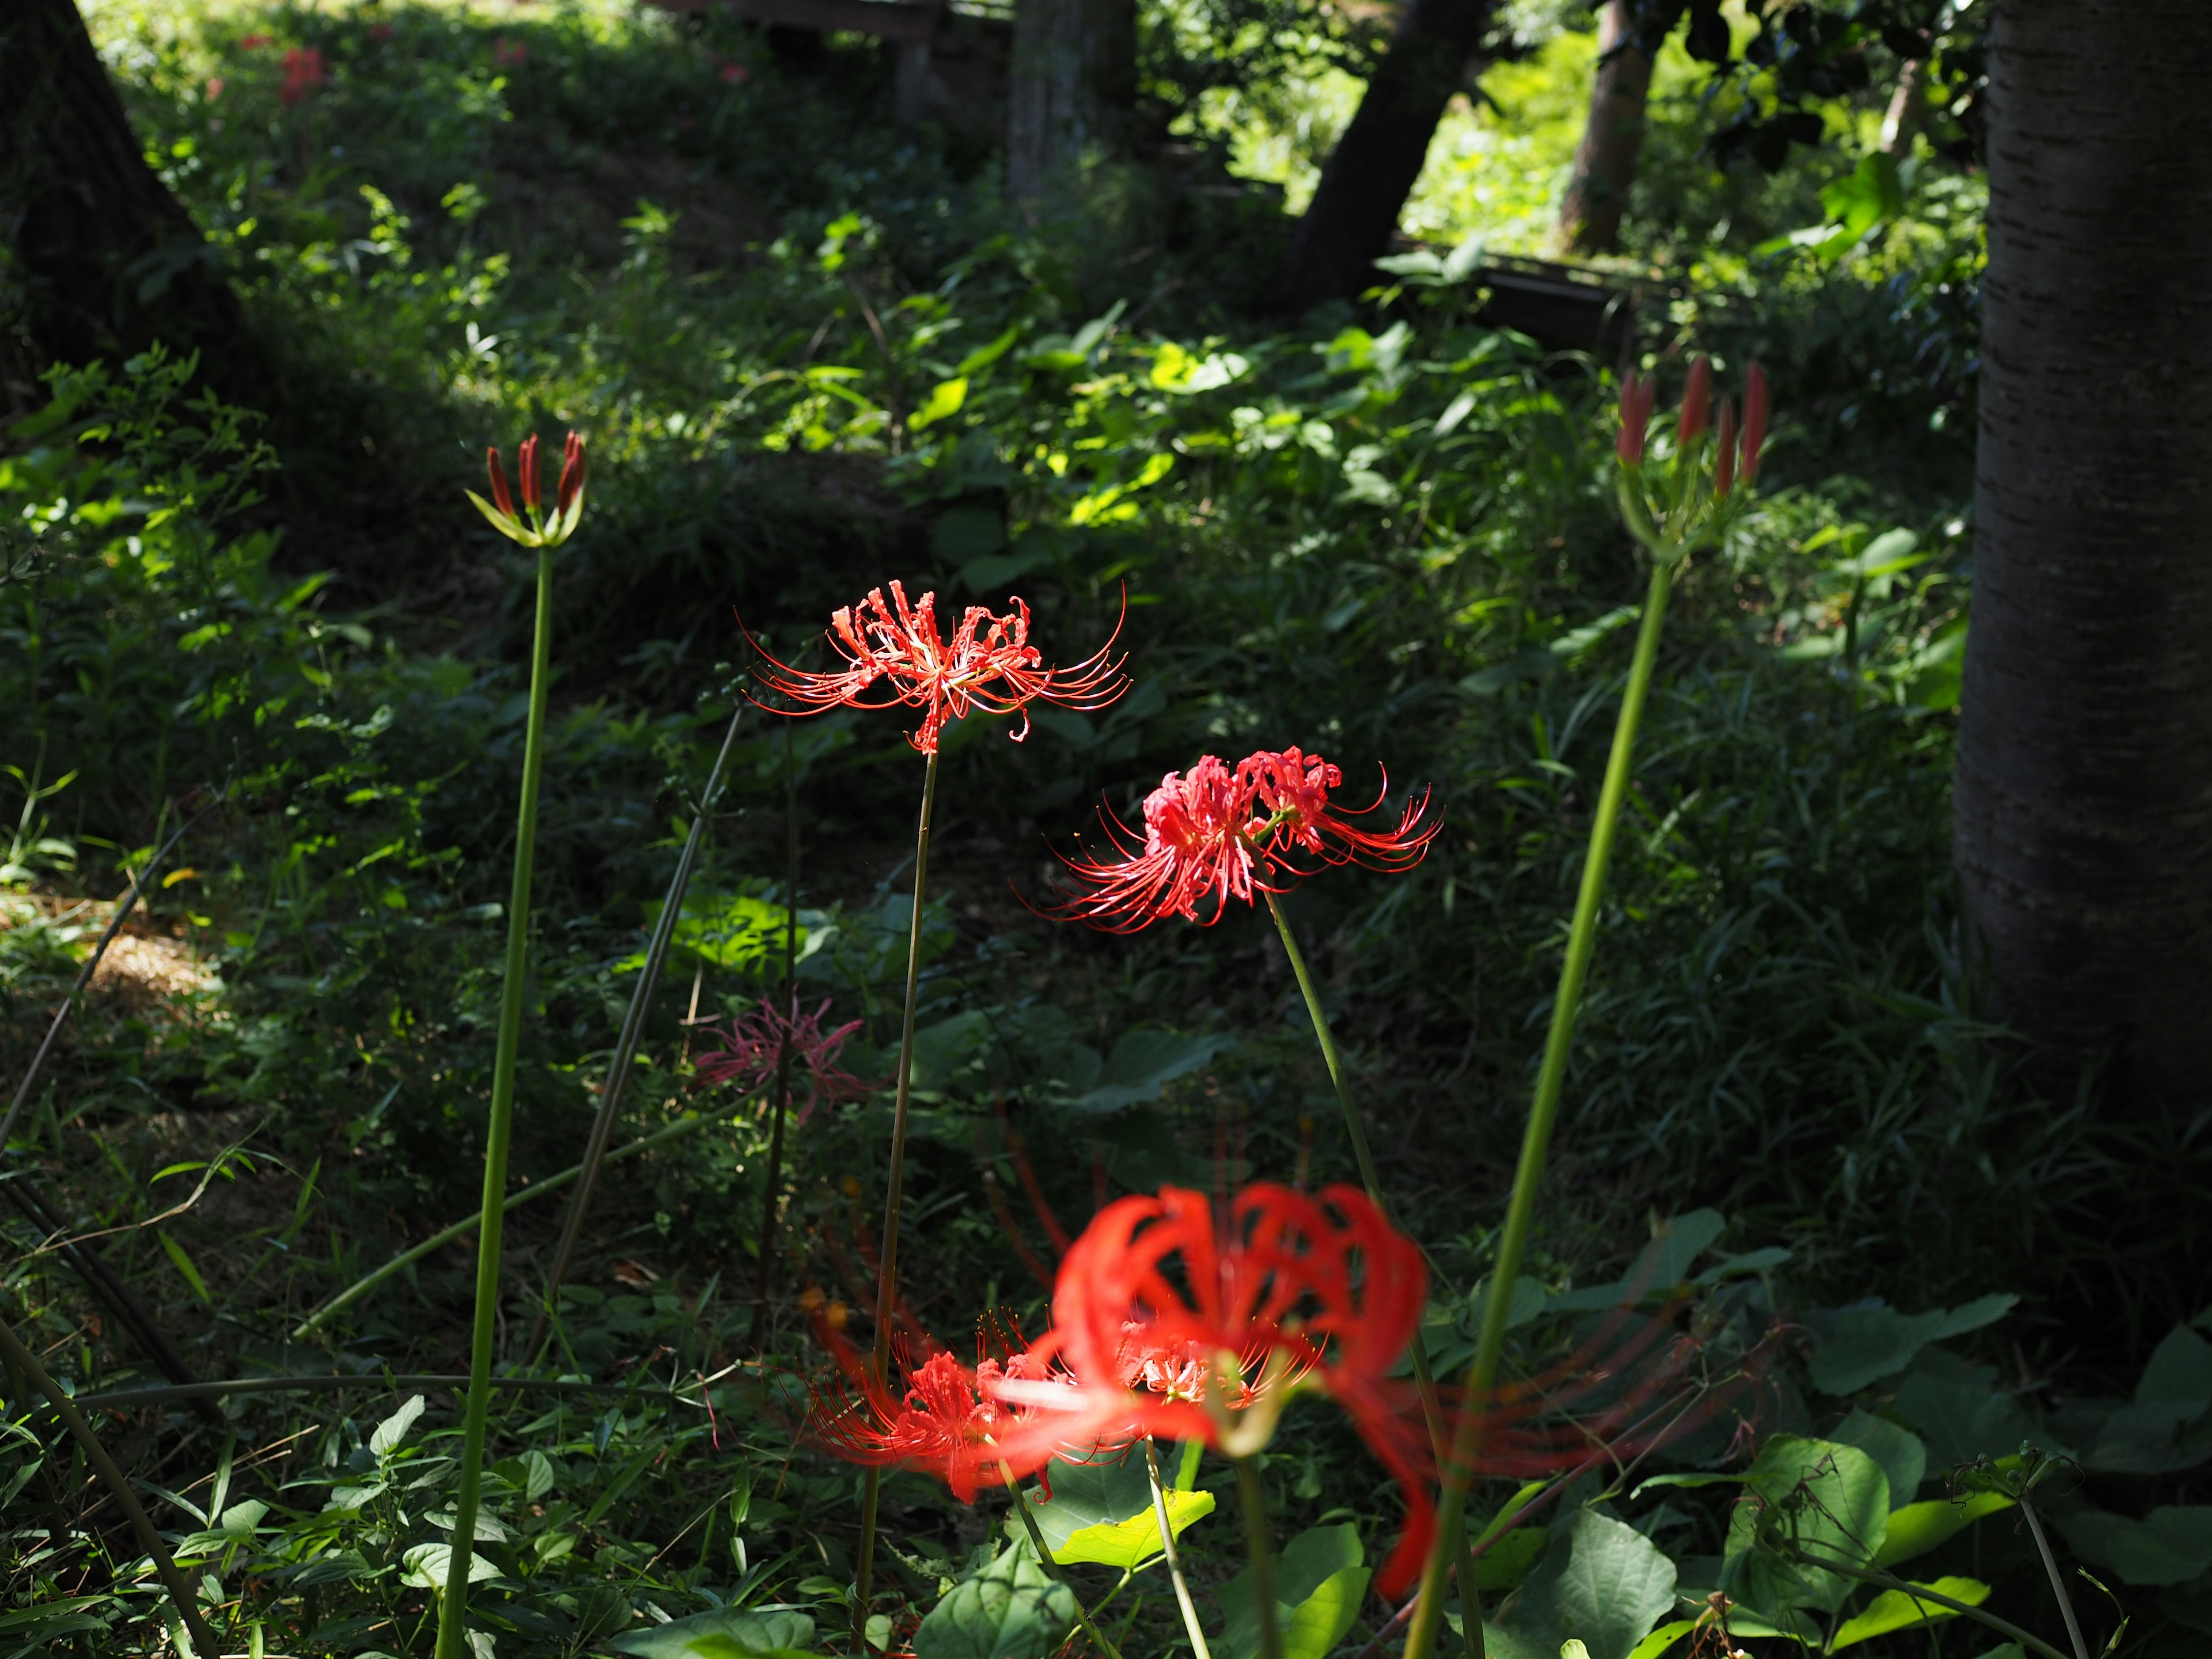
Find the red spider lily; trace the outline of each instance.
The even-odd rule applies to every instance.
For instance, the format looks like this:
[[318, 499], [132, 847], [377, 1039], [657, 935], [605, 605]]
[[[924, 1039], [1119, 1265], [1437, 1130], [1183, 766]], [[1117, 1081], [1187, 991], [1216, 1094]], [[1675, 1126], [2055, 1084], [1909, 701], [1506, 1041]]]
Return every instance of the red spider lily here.
[[[1079, 1419], [1004, 1401], [999, 1392], [1009, 1380], [1051, 1394], [1079, 1392], [1044, 1362], [1020, 1351], [1000, 1358], [981, 1356], [972, 1368], [941, 1349], [918, 1364], [901, 1364], [905, 1389], [896, 1397], [834, 1325], [817, 1318], [817, 1332], [837, 1360], [841, 1382], [814, 1389], [806, 1436], [839, 1458], [866, 1466], [908, 1468], [940, 1478], [962, 1502], [972, 1502], [981, 1488], [1010, 1484], [1044, 1470], [1057, 1455], [1081, 1455], [1081, 1447], [1066, 1439], [1066, 1427]], [[1085, 1425], [1102, 1427], [1094, 1413], [1079, 1419]]]
[[523, 513], [517, 514], [498, 449], [487, 449], [487, 466], [493, 500], [489, 502], [471, 490], [465, 492], [489, 523], [502, 534], [525, 547], [548, 548], [561, 545], [574, 533], [583, 508], [586, 466], [583, 437], [572, 430], [567, 434], [553, 513], [549, 516], [542, 512], [541, 481], [538, 462], [538, 440], [534, 434], [522, 442], [518, 456]]
[[495, 40], [493, 54], [495, 63], [502, 65], [519, 65], [527, 61], [530, 56], [529, 49], [526, 45], [510, 41], [503, 36]]
[[1054, 1287], [1054, 1328], [1030, 1352], [1065, 1370], [1073, 1385], [1006, 1376], [993, 1385], [998, 1399], [1065, 1419], [1064, 1438], [1097, 1440], [1150, 1433], [1202, 1442], [1241, 1457], [1263, 1446], [1287, 1400], [1303, 1389], [1322, 1391], [1341, 1405], [1407, 1493], [1407, 1531], [1380, 1576], [1386, 1593], [1408, 1583], [1425, 1554], [1434, 1515], [1419, 1467], [1421, 1433], [1407, 1426], [1403, 1386], [1389, 1376], [1426, 1304], [1427, 1272], [1420, 1253], [1358, 1189], [1338, 1185], [1313, 1198], [1268, 1182], [1249, 1186], [1220, 1214], [1203, 1194], [1170, 1187], [1155, 1196], [1129, 1195], [1104, 1208], [1066, 1253]]
[[[841, 706], [866, 708], [908, 706], [924, 710], [921, 724], [908, 739], [919, 752], [935, 754], [944, 725], [975, 711], [1023, 714], [1021, 726], [1010, 736], [1018, 743], [1028, 734], [1027, 706], [1037, 700], [1080, 710], [1102, 708], [1120, 696], [1126, 684], [1120, 659], [1108, 659], [1114, 641], [1070, 669], [1045, 669], [1039, 649], [1029, 643], [1030, 611], [1018, 597], [1003, 617], [976, 605], [965, 610], [948, 645], [938, 627], [933, 592], [910, 604], [900, 582], [893, 581], [888, 605], [880, 588], [871, 592], [859, 606], [841, 608], [832, 615], [831, 645], [850, 666], [832, 673], [805, 673], [761, 653], [769, 670], [761, 676], [763, 684], [803, 706], [793, 713], [810, 713]], [[881, 701], [863, 701], [880, 686]]]
[[256, 33], [245, 35], [240, 42], [240, 49], [249, 51], [258, 50], [276, 44], [275, 37], [266, 34]]
[[325, 83], [327, 78], [321, 54], [314, 47], [288, 49], [283, 61], [284, 77], [279, 89], [280, 102], [287, 107], [296, 104]]
[[831, 1004], [826, 998], [811, 1014], [799, 1014], [795, 1006], [788, 1017], [763, 998], [757, 1011], [737, 1016], [726, 1030], [714, 1034], [726, 1046], [698, 1056], [694, 1081], [700, 1086], [735, 1082], [744, 1093], [759, 1092], [774, 1081], [787, 1042], [795, 1065], [805, 1068], [806, 1100], [796, 1120], [802, 1126], [816, 1107], [860, 1099], [879, 1086], [843, 1070], [836, 1062], [839, 1051], [863, 1023], [856, 1019], [825, 1033], [821, 1024]]
[[1677, 446], [1685, 450], [1707, 430], [1712, 386], [1712, 369], [1710, 356], [1700, 354], [1693, 360], [1686, 382], [1678, 422]]
[[1715, 495], [1724, 497], [1730, 493], [1734, 483], [1736, 464], [1735, 441], [1736, 438], [1735, 413], [1732, 401], [1724, 398], [1721, 400], [1716, 427], [1716, 446], [1714, 489]]
[[[1302, 866], [1304, 860], [1318, 860], [1321, 866], [1356, 863], [1386, 871], [1402, 871], [1419, 862], [1441, 825], [1420, 823], [1430, 797], [1408, 803], [1395, 830], [1364, 830], [1349, 820], [1381, 806], [1382, 798], [1348, 813], [1331, 811], [1328, 796], [1343, 781], [1340, 767], [1294, 748], [1255, 753], [1239, 763], [1233, 775], [1218, 757], [1205, 756], [1185, 774], [1169, 773], [1144, 803], [1145, 834], [1140, 846], [1133, 828], [1110, 814], [1103, 821], [1121, 859], [1109, 861], [1063, 860], [1070, 872], [1091, 889], [1052, 914], [1079, 918], [1113, 932], [1130, 933], [1171, 915], [1212, 926], [1233, 898], [1250, 905], [1255, 891], [1281, 893], [1318, 870]], [[1214, 902], [1212, 915], [1201, 919], [1198, 906], [1207, 896]]]
[[1628, 467], [1640, 465], [1644, 458], [1649, 425], [1656, 394], [1656, 380], [1632, 372], [1622, 383], [1620, 396], [1620, 431], [1617, 441], [1617, 454], [1621, 463]]

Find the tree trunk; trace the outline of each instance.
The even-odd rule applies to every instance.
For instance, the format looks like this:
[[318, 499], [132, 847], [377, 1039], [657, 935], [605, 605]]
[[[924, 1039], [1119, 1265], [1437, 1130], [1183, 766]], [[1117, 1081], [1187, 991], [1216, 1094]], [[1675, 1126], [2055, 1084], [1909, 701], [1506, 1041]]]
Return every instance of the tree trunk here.
[[160, 338], [179, 351], [201, 350], [204, 376], [235, 398], [262, 388], [265, 380], [235, 299], [189, 216], [149, 168], [73, 0], [9, 0], [0, 27], [0, 216], [12, 267], [5, 274], [9, 328], [39, 362], [131, 355]]
[[2205, 274], [2212, 264], [2212, 137], [2202, 105], [2212, 76], [2212, 9], [2199, 0], [1998, 0], [1992, 22], [1988, 219], [1972, 618], [1957, 757], [1954, 845], [1966, 923], [1996, 1014], [2034, 1044], [2036, 1075], [2045, 1089], [2069, 1096], [2082, 1060], [2106, 1054], [2108, 1096], [2117, 1105], [2212, 1100], [2212, 332], [2201, 325]]
[[1651, 61], [1628, 40], [1630, 21], [1626, 0], [1609, 0], [1600, 15], [1597, 40], [1600, 57], [1594, 81], [1589, 118], [1575, 158], [1574, 173], [1559, 213], [1559, 238], [1563, 246], [1583, 253], [1607, 253], [1618, 251], [1620, 226], [1634, 180], [1645, 124]]
[[1018, 200], [1037, 198], [1055, 181], [1066, 181], [1085, 162], [1118, 151], [1125, 142], [1136, 90], [1134, 0], [1018, 0], [1009, 83], [1007, 171], [1008, 192]]
[[1286, 261], [1283, 295], [1288, 307], [1297, 310], [1331, 298], [1354, 297], [1376, 280], [1372, 262], [1386, 254], [1402, 207], [1421, 172], [1431, 139], [1452, 94], [1461, 85], [1478, 43], [1495, 9], [1497, 0], [1411, 0], [1391, 45], [1364, 92], [1355, 116], [1327, 162], [1312, 202], [1297, 226]]

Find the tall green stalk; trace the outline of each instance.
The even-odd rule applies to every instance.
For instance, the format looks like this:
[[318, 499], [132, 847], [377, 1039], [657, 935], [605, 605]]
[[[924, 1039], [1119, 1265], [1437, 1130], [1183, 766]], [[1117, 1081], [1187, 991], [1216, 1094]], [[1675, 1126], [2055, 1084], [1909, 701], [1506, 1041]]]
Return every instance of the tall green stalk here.
[[496, 1327], [501, 1243], [517, 1066], [528, 962], [528, 935], [552, 624], [553, 549], [538, 549], [537, 605], [521, 794], [513, 868], [507, 953], [484, 1167], [469, 1390], [464, 1416], [464, 1439], [453, 1518], [449, 1576], [441, 1612], [435, 1659], [464, 1659], [466, 1588], [477, 1521]]
[[764, 1342], [772, 1263], [776, 1238], [783, 1150], [791, 1097], [792, 1025], [795, 1021], [796, 908], [799, 851], [794, 741], [789, 722], [784, 727], [784, 776], [787, 816], [787, 876], [783, 974], [780, 993], [786, 1022], [779, 1050], [772, 1105], [774, 1117], [758, 1234], [758, 1261], [753, 1311], [749, 1333], [749, 1346], [758, 1356]]
[[[1672, 561], [1655, 556], [1643, 614], [1598, 805], [1550, 1024], [1547, 1045], [1485, 1304], [1476, 1354], [1468, 1376], [1468, 1406], [1458, 1423], [1444, 1470], [1436, 1543], [1425, 1566], [1418, 1602], [1404, 1651], [1406, 1659], [1427, 1659], [1441, 1621], [1449, 1539], [1458, 1534], [1483, 1426], [1480, 1403], [1496, 1384], [1515, 1285], [1524, 1257], [1548, 1146], [1560, 1101], [1581, 994], [1595, 944], [1600, 905], [1671, 586]], [[1469, 1574], [1462, 1577], [1462, 1618], [1467, 1629], [1478, 1629], [1480, 1616]]]
[[1271, 1539], [1258, 1454], [1233, 1459], [1247, 1538], [1250, 1585], [1258, 1640], [1258, 1659], [1283, 1659], [1283, 1645], [1276, 1598]]
[[[923, 923], [928, 845], [940, 757], [933, 748], [927, 754], [921, 805], [917, 830], [908, 955], [884, 1224], [876, 1295], [874, 1340], [871, 1364], [878, 1385], [887, 1385], [892, 1330], [898, 1295], [897, 1265], [903, 1170], [923, 935]], [[855, 1581], [854, 1625], [856, 1655], [866, 1652], [866, 1630], [880, 1497], [881, 1469], [872, 1464], [864, 1477], [862, 1530]]]

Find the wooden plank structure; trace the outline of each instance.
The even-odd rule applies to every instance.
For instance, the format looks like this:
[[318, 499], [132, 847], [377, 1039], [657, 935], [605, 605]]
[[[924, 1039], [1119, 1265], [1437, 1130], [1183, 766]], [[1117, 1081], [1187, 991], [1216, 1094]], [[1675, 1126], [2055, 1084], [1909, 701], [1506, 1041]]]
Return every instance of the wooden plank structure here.
[[1625, 284], [1619, 274], [1592, 267], [1510, 255], [1488, 255], [1477, 264], [1470, 280], [1489, 290], [1489, 297], [1476, 315], [1478, 320], [1517, 330], [1552, 346], [1589, 350], [1603, 356], [1619, 357], [1634, 343], [1640, 284]]

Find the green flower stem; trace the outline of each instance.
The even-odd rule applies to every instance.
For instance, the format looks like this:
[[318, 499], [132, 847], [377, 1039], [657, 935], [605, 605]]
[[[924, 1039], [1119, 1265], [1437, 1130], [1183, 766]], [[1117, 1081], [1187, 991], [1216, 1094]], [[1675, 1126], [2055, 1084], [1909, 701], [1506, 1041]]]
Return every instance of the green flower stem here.
[[[1307, 1007], [1340, 1106], [1358, 1170], [1368, 1196], [1388, 1219], [1393, 1215], [1383, 1193], [1360, 1115], [1352, 1100], [1345, 1069], [1316, 985], [1277, 895], [1267, 890], [1267, 902]], [[1425, 1340], [1417, 1324], [1410, 1340], [1409, 1353], [1431, 1447], [1441, 1465], [1448, 1450], [1449, 1434]], [[1468, 1626], [1467, 1652], [1470, 1659], [1482, 1659], [1484, 1649], [1478, 1620]], [[1471, 1555], [1458, 1555], [1462, 1584], [1472, 1583]]]
[[11, 1370], [21, 1372], [46, 1397], [122, 1510], [147, 1551], [175, 1607], [198, 1659], [216, 1659], [221, 1649], [203, 1619], [194, 1591], [184, 1577], [128, 1480], [94, 1436], [77, 1404], [53, 1380], [4, 1321], [0, 1321], [0, 1355]]
[[[883, 1231], [874, 1311], [875, 1327], [872, 1365], [878, 1383], [887, 1383], [892, 1331], [898, 1297], [897, 1263], [904, 1154], [908, 1125], [921, 953], [928, 842], [940, 760], [933, 749], [927, 756], [916, 842], [908, 956]], [[861, 1538], [856, 1571], [854, 1620], [856, 1654], [866, 1651], [866, 1629], [881, 1488], [881, 1469], [871, 1465], [864, 1477]]]
[[501, 1243], [517, 1066], [526, 981], [537, 814], [542, 768], [552, 621], [553, 550], [538, 550], [537, 605], [522, 783], [514, 859], [507, 956], [485, 1155], [469, 1391], [464, 1418], [464, 1439], [455, 1504], [450, 1572], [441, 1610], [435, 1659], [463, 1659], [468, 1574], [473, 1552], [496, 1327]]
[[1826, 1571], [1877, 1587], [1902, 1593], [1917, 1601], [1927, 1602], [1979, 1622], [2045, 1659], [2070, 1659], [2063, 1650], [1993, 1613], [1881, 1571], [1862, 1568], [1801, 1547], [1796, 1553], [1804, 1561]]
[[[483, 1212], [480, 1208], [393, 1257], [310, 1313], [290, 1334], [294, 1340], [301, 1339], [338, 1310], [360, 1298], [378, 1285], [434, 1250], [477, 1228]], [[732, 1116], [757, 1097], [748, 1096], [702, 1115], [684, 1117], [606, 1154], [603, 1164], [617, 1163]], [[585, 1165], [578, 1164], [506, 1195], [500, 1208], [508, 1212], [561, 1190], [580, 1177]]]
[[787, 829], [786, 920], [781, 998], [787, 1024], [779, 1051], [772, 1109], [774, 1115], [757, 1246], [758, 1257], [755, 1296], [747, 1344], [757, 1355], [763, 1352], [778, 1217], [786, 1125], [789, 1112], [792, 1054], [789, 1022], [795, 1019], [796, 908], [799, 852], [796, 771], [792, 725], [786, 721], [783, 762]]
[[[1002, 1462], [1000, 1468], [1016, 1509], [1042, 1570], [1054, 1580], [1066, 1585], [1068, 1582], [1064, 1569], [1054, 1559], [1018, 1483], [1011, 1478], [1012, 1470]], [[1122, 1659], [1118, 1649], [1095, 1626], [1091, 1613], [1084, 1608], [1079, 1595], [1073, 1596], [1078, 1626], [1109, 1659]], [[1128, 1583], [1129, 1574], [1124, 1573], [1122, 1584]], [[1107, 1601], [1122, 1587], [1118, 1584]]]
[[1184, 1626], [1192, 1644], [1194, 1659], [1211, 1659], [1209, 1648], [1180, 1564], [1179, 1554], [1153, 1441], [1148, 1434], [1144, 1440], [1144, 1450], [1164, 1555]]
[[[1450, 1539], [1457, 1535], [1483, 1427], [1480, 1403], [1494, 1386], [1503, 1352], [1513, 1291], [1524, 1257], [1549, 1141], [1558, 1112], [1582, 988], [1592, 954], [1607, 872], [1631, 771], [1635, 742], [1647, 696], [1671, 584], [1672, 561], [1655, 556], [1648, 592], [1595, 820], [1540, 1069], [1486, 1297], [1476, 1354], [1468, 1376], [1468, 1407], [1460, 1419], [1444, 1469], [1437, 1540], [1425, 1566], [1419, 1597], [1405, 1650], [1405, 1659], [1427, 1659], [1443, 1615], [1443, 1588]], [[1469, 1576], [1462, 1586], [1462, 1619], [1468, 1629], [1479, 1628], [1480, 1614]]]
[[2060, 1571], [2036, 1507], [2024, 1490], [2016, 1501], [2033, 1537], [2048, 1577], [2060, 1607], [2075, 1659], [2088, 1659], [2089, 1652], [2063, 1574]]
[[1237, 1478], [1239, 1498], [1246, 1530], [1251, 1591], [1259, 1640], [1258, 1659], [1283, 1659], [1283, 1648], [1275, 1597], [1272, 1546], [1258, 1454], [1233, 1459]]

